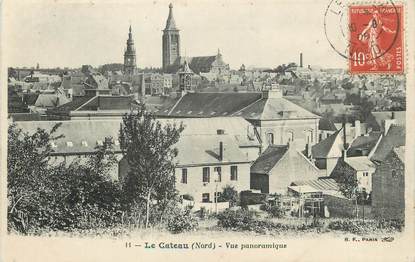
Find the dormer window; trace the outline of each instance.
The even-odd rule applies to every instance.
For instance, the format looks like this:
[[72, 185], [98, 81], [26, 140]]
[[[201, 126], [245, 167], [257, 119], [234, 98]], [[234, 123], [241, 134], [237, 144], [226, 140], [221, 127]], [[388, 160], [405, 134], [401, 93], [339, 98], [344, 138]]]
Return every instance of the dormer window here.
[[103, 141], [101, 140], [97, 140], [97, 142], [96, 142], [98, 146], [103, 146]]
[[81, 142], [82, 146], [87, 147], [88, 145], [87, 141], [83, 141]]
[[67, 147], [73, 147], [73, 142], [69, 141], [66, 142]]
[[53, 148], [57, 148], [57, 146], [56, 142], [51, 142], [51, 147]]

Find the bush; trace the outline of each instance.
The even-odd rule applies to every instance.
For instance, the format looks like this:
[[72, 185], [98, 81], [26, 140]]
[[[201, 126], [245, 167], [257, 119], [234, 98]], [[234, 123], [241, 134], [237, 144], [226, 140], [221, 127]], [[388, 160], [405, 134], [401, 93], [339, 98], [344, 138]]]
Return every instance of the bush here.
[[195, 230], [198, 226], [198, 223], [196, 219], [190, 212], [191, 211], [187, 209], [184, 211], [179, 211], [174, 215], [170, 218], [167, 224], [167, 228], [170, 232], [175, 233], [182, 233], [182, 232]]
[[241, 207], [242, 206], [250, 205], [263, 204], [266, 200], [266, 194], [258, 193], [253, 193], [252, 191], [248, 190], [246, 191], [241, 191], [240, 196]]
[[222, 194], [220, 196], [219, 195], [218, 202], [229, 202], [231, 207], [234, 206], [236, 206], [239, 200], [238, 193], [234, 188], [234, 187], [227, 185], [227, 186], [223, 188]]
[[284, 211], [278, 206], [271, 206], [267, 211], [270, 216], [274, 218], [282, 218], [284, 215]]
[[250, 230], [251, 226], [251, 225], [254, 221], [254, 213], [251, 211], [244, 209], [230, 210], [232, 209], [227, 209], [223, 212], [218, 214], [217, 219], [218, 217], [218, 225], [223, 228], [236, 230], [240, 229], [245, 230]]
[[328, 226], [329, 229], [343, 231], [352, 233], [357, 234], [369, 234], [381, 230], [385, 231], [390, 232], [402, 231], [403, 227], [403, 221], [395, 220], [365, 220], [367, 221], [360, 220], [356, 220], [347, 219], [343, 220], [336, 220], [329, 223]]

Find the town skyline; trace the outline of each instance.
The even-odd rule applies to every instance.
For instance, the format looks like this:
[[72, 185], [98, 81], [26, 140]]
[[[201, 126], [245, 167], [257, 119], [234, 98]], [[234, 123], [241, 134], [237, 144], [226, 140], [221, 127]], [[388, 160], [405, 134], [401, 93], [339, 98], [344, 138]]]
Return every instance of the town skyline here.
[[[10, 24], [14, 24], [5, 33], [10, 49], [5, 53], [10, 67], [34, 67], [39, 63], [42, 68], [68, 67], [75, 68], [85, 64], [96, 66], [111, 63], [122, 63], [123, 53], [128, 35], [128, 28], [131, 24], [137, 55], [137, 64], [138, 68], [153, 67], [161, 67], [162, 58], [161, 51], [161, 38], [168, 14], [169, 1], [149, 3], [142, 2], [138, 4], [125, 1], [125, 5], [117, 5], [104, 1], [91, 4], [56, 4], [49, 2], [36, 3], [25, 0], [23, 4], [11, 6], [24, 11], [26, 17], [10, 18]], [[304, 54], [304, 65], [316, 65], [328, 68], [346, 68], [347, 62], [333, 51], [324, 37], [323, 18], [325, 5], [324, 0], [317, 4], [305, 3], [311, 8], [304, 8], [304, 2], [295, 17], [284, 9], [292, 9], [294, 4], [284, 1], [257, 6], [247, 1], [237, 3], [243, 7], [231, 12], [233, 16], [225, 16], [236, 3], [218, 2], [214, 3], [200, 2], [191, 5], [181, 2], [172, 1], [174, 8], [175, 18], [182, 40], [181, 53], [185, 56], [199, 56], [215, 55], [219, 48], [232, 69], [238, 69], [241, 65], [274, 68], [279, 65], [294, 62], [298, 63], [300, 52]], [[287, 33], [291, 30], [296, 31], [296, 20], [306, 20], [310, 30], [302, 30], [300, 35]], [[206, 10], [214, 10], [218, 13], [213, 20], [206, 16], [192, 16], [192, 22], [185, 21], [187, 17], [196, 12], [205, 13]], [[291, 19], [290, 27], [284, 26], [275, 29], [275, 24], [283, 24]], [[238, 43], [238, 49], [234, 48], [233, 40]], [[37, 18], [41, 11], [43, 18]], [[76, 12], [77, 20], [72, 20]], [[65, 22], [54, 23], [58, 19]], [[275, 38], [274, 33], [280, 35]], [[12, 29], [18, 29], [19, 33]], [[9, 12], [4, 14], [10, 16]]]

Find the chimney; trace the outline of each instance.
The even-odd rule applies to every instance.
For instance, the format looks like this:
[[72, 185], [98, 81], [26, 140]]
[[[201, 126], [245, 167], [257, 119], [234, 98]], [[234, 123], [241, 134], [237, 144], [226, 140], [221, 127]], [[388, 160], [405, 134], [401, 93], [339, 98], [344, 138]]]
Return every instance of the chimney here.
[[395, 112], [393, 110], [392, 113], [391, 119], [395, 119]]
[[222, 161], [223, 161], [224, 151], [223, 143], [221, 140], [219, 143], [219, 160]]
[[300, 67], [303, 67], [303, 55], [304, 54], [300, 53]]
[[343, 129], [343, 149], [346, 150], [348, 146], [347, 145], [346, 127], [346, 116], [344, 116], [342, 127]]
[[311, 158], [312, 156], [311, 146], [309, 142], [306, 144], [306, 150], [307, 158]]
[[355, 120], [355, 138], [358, 138], [356, 137], [361, 136], [361, 124], [359, 120]]
[[393, 125], [397, 122], [396, 121], [395, 119], [385, 119], [384, 122], [384, 136], [386, 136], [388, 132], [389, 128], [390, 130], [391, 125]]
[[342, 150], [342, 155], [343, 161], [345, 161], [346, 163], [347, 157], [347, 150], [345, 149]]

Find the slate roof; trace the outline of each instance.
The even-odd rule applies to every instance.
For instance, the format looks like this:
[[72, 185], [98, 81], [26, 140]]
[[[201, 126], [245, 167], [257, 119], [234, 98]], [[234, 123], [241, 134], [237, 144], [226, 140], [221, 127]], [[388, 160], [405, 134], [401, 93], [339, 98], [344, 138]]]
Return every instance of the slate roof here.
[[376, 150], [371, 158], [372, 161], [381, 162], [382, 162], [391, 151], [392, 150], [397, 147], [405, 146], [405, 138], [406, 134], [405, 127], [403, 126], [391, 125], [386, 136], [382, 137], [382, 138]]
[[406, 112], [404, 111], [384, 111], [380, 112], [372, 112], [369, 116], [367, 120], [368, 126], [372, 128], [373, 131], [384, 131], [384, 120], [394, 118], [395, 120], [395, 124], [404, 126], [406, 122]]
[[236, 116], [241, 116], [246, 119], [259, 120], [268, 120], [291, 119], [315, 119], [320, 117], [295, 104], [284, 98], [263, 98], [234, 114]]
[[65, 104], [57, 107], [57, 108], [50, 110], [47, 111], [47, 114], [69, 114], [69, 112], [76, 110], [88, 101], [92, 99], [94, 97], [88, 96], [83, 96], [79, 97], [74, 97], [72, 101]]
[[176, 104], [169, 108], [165, 108], [161, 111], [160, 111], [155, 114], [159, 116], [180, 117], [207, 117], [230, 116], [234, 113], [256, 101], [261, 98], [261, 93], [188, 93], [180, 98]]
[[286, 153], [288, 151], [289, 147], [286, 145], [270, 145], [257, 159], [252, 165], [251, 168], [251, 173], [262, 174], [269, 174], [269, 173], [273, 167], [277, 164]]
[[166, 22], [166, 25], [164, 30], [178, 30], [176, 26], [175, 21], [173, 15], [173, 6], [171, 3], [169, 6], [169, 13], [168, 18]]
[[[29, 134], [33, 134], [39, 128], [50, 131], [55, 124], [62, 123], [62, 124], [57, 130], [55, 136], [64, 135], [64, 138], [57, 140], [52, 148], [54, 150], [54, 154], [66, 154], [89, 153], [94, 152], [97, 145], [97, 141], [104, 141], [105, 137], [112, 136], [115, 140], [117, 139], [120, 126], [120, 120], [91, 120], [87, 121], [83, 120], [72, 120], [70, 121], [32, 121], [16, 122], [18, 128], [22, 128], [24, 132], [28, 132]], [[114, 145], [115, 150], [119, 150], [119, 145]], [[72, 142], [71, 146], [66, 143], [68, 142]]]
[[313, 158], [326, 158], [328, 154], [332, 148], [335, 141], [338, 135], [340, 135], [341, 131], [340, 133], [341, 130], [336, 131], [336, 132], [325, 139], [316, 144], [312, 146], [312, 150], [311, 148]]
[[380, 132], [372, 131], [369, 135], [363, 136], [358, 136], [358, 137], [354, 139], [347, 152], [347, 156], [361, 156], [362, 152], [366, 151], [367, 153], [363, 155], [365, 155], [369, 154], [369, 153], [376, 145], [381, 135], [381, 133]]
[[331, 131], [337, 131], [337, 130], [336, 126], [335, 126], [333, 121], [327, 118], [323, 118], [325, 117], [321, 118], [320, 117], [318, 129], [320, 130]]
[[[177, 163], [180, 166], [185, 166], [194, 165], [198, 166], [219, 164], [224, 163], [250, 163], [248, 157], [239, 148], [233, 137], [228, 135], [183, 135], [175, 146], [178, 150]], [[219, 160], [219, 141], [223, 142], [224, 151], [223, 160]]]

